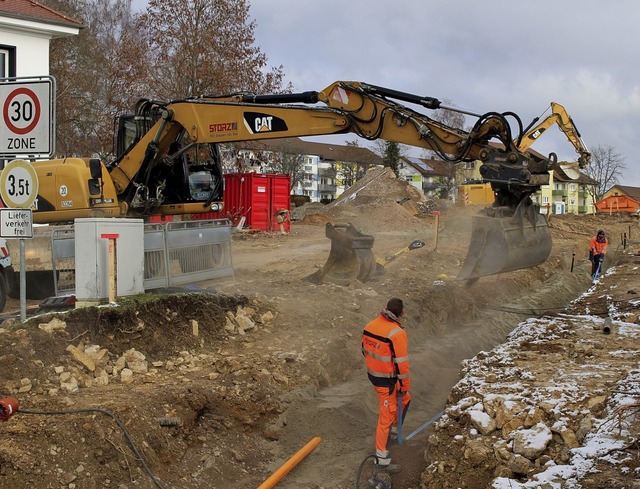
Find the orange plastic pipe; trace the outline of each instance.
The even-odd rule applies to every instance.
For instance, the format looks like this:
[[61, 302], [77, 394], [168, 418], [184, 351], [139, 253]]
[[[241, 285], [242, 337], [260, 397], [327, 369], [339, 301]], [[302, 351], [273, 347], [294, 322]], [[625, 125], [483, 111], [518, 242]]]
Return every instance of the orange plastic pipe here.
[[285, 463], [264, 482], [257, 489], [268, 489], [272, 488], [310, 453], [312, 452], [321, 441], [321, 437], [315, 437]]

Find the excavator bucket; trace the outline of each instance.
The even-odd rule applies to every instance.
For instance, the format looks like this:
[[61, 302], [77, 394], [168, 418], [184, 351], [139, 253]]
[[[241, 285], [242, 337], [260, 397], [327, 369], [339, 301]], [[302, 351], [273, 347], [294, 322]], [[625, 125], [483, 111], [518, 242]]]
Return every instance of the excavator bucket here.
[[343, 225], [339, 224], [333, 225], [327, 222], [325, 232], [326, 236], [331, 240], [330, 254], [324, 266], [306, 279], [316, 283], [331, 282], [340, 285], [347, 285], [355, 280], [366, 281], [376, 271], [376, 259], [372, 250], [374, 240], [373, 236], [363, 234], [356, 230], [354, 226], [350, 224]]
[[534, 210], [532, 205], [525, 211], [516, 210], [515, 214], [508, 216], [502, 216], [493, 208], [487, 208], [484, 215], [474, 216], [472, 224], [471, 242], [464, 264], [458, 275], [458, 279], [466, 280], [535, 266], [544, 262], [551, 252], [552, 238], [546, 218]]

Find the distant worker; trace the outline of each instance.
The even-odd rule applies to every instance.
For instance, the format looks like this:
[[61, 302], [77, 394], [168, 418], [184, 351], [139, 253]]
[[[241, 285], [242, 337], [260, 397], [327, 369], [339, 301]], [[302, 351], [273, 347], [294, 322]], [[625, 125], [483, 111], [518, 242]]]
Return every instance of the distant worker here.
[[595, 278], [596, 273], [600, 273], [603, 262], [607, 251], [608, 239], [606, 238], [604, 230], [599, 230], [596, 235], [590, 240], [589, 258], [592, 264], [591, 276]]
[[391, 464], [391, 458], [387, 446], [389, 435], [397, 435], [398, 415], [397, 411], [399, 395], [402, 399], [402, 420], [404, 420], [410, 401], [410, 383], [408, 349], [408, 338], [405, 330], [399, 321], [403, 314], [403, 301], [398, 298], [391, 298], [388, 302], [386, 307], [376, 319], [367, 324], [363, 331], [362, 342], [362, 352], [365, 358], [369, 381], [373, 384], [379, 401], [379, 412], [375, 440], [376, 455], [378, 468], [391, 473], [397, 473], [400, 469], [399, 464]]
[[285, 223], [290, 220], [290, 212], [288, 209], [280, 208], [282, 209], [278, 209], [275, 213], [275, 218], [276, 222], [279, 226], [281, 234], [286, 234], [285, 228], [284, 227], [284, 223]]

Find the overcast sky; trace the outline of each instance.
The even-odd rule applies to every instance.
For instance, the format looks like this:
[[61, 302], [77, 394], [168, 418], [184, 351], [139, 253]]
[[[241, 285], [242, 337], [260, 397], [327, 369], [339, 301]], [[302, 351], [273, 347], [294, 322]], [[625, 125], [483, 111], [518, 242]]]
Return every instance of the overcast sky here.
[[[525, 126], [536, 116], [546, 117], [550, 101], [561, 103], [569, 112], [588, 147], [611, 146], [624, 157], [627, 168], [622, 184], [640, 186], [640, 159], [636, 155], [640, 124], [640, 76], [638, 47], [640, 43], [640, 3], [636, 0], [616, 0], [609, 2], [590, 0], [538, 0], [531, 2], [512, 0], [473, 1], [387, 0], [251, 0], [250, 16], [256, 21], [256, 43], [267, 56], [270, 66], [283, 66], [287, 81], [292, 83], [296, 91], [320, 90], [338, 80], [356, 80], [416, 94], [451, 100], [455, 106], [477, 113], [513, 111], [520, 116]], [[574, 148], [555, 125], [531, 147], [544, 154], [555, 151], [561, 160], [576, 161]], [[336, 136], [322, 140], [341, 142]]]

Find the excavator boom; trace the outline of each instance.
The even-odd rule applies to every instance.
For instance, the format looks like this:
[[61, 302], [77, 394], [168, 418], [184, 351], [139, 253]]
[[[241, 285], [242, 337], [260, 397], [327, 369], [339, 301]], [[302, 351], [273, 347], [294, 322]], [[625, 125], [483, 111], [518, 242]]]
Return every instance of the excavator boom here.
[[[218, 148], [220, 143], [305, 136], [353, 133], [367, 140], [383, 139], [430, 150], [449, 163], [481, 160], [481, 175], [491, 184], [496, 196], [495, 210], [486, 214], [500, 233], [504, 219], [513, 220], [523, 233], [543, 237], [539, 240], [524, 239], [524, 243], [542, 242], [544, 251], [551, 239], [539, 232], [546, 223], [543, 218], [519, 211], [522, 206], [529, 207], [531, 194], [549, 181], [549, 161], [523, 151], [513, 141], [524, 141], [522, 134], [513, 135], [508, 117], [518, 117], [512, 113], [475, 114], [444, 106], [436, 98], [416, 95], [360, 82], [337, 81], [322, 90], [288, 94], [201, 96], [168, 102], [140, 100], [134, 114], [120, 118], [116, 157], [105, 165], [98, 160], [68, 158], [33, 163], [40, 180], [39, 204], [34, 213], [34, 222], [47, 223], [66, 221], [78, 217], [145, 216], [156, 214], [186, 214], [221, 210], [223, 185], [222, 164]], [[418, 111], [417, 108], [454, 110], [478, 117], [470, 132], [450, 127]], [[503, 272], [504, 267], [485, 267], [478, 273], [482, 275]], [[532, 266], [547, 258], [542, 252], [533, 254], [539, 258], [522, 266]], [[520, 237], [508, 239], [507, 247], [520, 246]], [[517, 261], [509, 264], [510, 269], [522, 268]], [[494, 244], [489, 242], [485, 248], [494, 250]]]
[[585, 168], [590, 163], [591, 153], [582, 138], [572, 118], [563, 106], [555, 102], [551, 102], [550, 106], [552, 113], [541, 122], [536, 125], [538, 118], [534, 119], [531, 124], [524, 134], [516, 144], [520, 151], [525, 151], [529, 149], [532, 144], [536, 142], [545, 131], [554, 124], [557, 124], [559, 128], [565, 135], [569, 141], [574, 147], [579, 156], [578, 163], [580, 168]]

